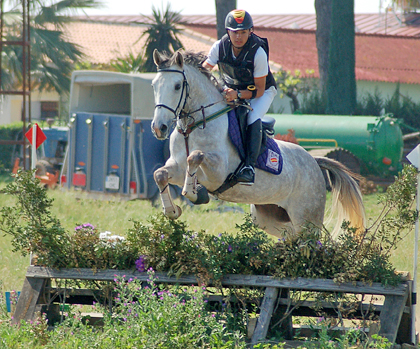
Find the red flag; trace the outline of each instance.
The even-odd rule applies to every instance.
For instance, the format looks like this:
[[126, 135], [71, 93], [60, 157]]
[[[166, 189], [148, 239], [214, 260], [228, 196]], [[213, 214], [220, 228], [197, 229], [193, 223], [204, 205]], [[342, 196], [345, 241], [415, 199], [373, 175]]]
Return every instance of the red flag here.
[[[38, 125], [39, 124], [35, 124], [36, 126], [36, 148], [38, 148], [47, 138], [45, 134], [44, 134], [42, 130]], [[26, 133], [25, 135], [26, 137], [32, 145], [34, 145], [32, 141], [33, 127], [31, 127]]]

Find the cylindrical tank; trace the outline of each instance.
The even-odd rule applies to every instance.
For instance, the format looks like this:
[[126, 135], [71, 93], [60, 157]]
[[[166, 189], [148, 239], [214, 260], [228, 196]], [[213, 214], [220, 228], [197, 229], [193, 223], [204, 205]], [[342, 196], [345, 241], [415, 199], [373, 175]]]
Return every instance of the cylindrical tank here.
[[402, 133], [397, 119], [387, 116], [357, 116], [323, 115], [273, 114], [267, 114], [276, 120], [274, 128], [276, 134], [286, 135], [290, 129], [294, 130], [298, 143], [306, 149], [339, 147], [347, 150], [354, 154], [361, 161], [363, 174], [387, 175], [398, 171], [401, 167], [401, 160], [403, 152], [403, 142]]

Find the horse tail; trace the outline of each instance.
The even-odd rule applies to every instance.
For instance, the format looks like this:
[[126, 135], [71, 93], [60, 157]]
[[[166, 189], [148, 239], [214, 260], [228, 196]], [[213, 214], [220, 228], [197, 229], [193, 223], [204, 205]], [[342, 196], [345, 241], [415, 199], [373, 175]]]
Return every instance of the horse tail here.
[[337, 214], [337, 221], [332, 233], [333, 236], [336, 236], [340, 230], [343, 220], [349, 221], [351, 227], [357, 228], [357, 232], [363, 232], [365, 228], [365, 211], [361, 192], [356, 180], [360, 179], [360, 176], [351, 172], [346, 166], [335, 160], [324, 157], [314, 157], [321, 169], [326, 170], [332, 190], [332, 206], [328, 221], [330, 221], [335, 213]]

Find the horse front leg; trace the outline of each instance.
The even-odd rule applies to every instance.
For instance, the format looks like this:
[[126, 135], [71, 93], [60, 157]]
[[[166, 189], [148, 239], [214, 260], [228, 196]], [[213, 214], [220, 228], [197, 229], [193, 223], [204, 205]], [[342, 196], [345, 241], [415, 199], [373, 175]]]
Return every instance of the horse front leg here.
[[205, 204], [209, 202], [209, 195], [207, 189], [197, 182], [197, 171], [199, 167], [203, 161], [204, 157], [204, 152], [197, 150], [195, 150], [188, 156], [187, 161], [187, 167], [184, 185], [183, 187], [182, 194], [186, 197], [193, 203], [197, 205], [200, 204]]
[[154, 179], [160, 191], [161, 200], [164, 214], [168, 217], [172, 219], [176, 219], [182, 214], [182, 210], [179, 206], [175, 205], [171, 196], [169, 186], [169, 176], [168, 167], [161, 167], [154, 172]]

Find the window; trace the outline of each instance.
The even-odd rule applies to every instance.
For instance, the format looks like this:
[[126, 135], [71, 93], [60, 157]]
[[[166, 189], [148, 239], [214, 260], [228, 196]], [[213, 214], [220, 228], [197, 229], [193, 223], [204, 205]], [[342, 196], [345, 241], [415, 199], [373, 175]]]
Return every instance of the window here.
[[58, 102], [41, 102], [41, 119], [44, 120], [48, 118], [57, 118], [58, 116]]

